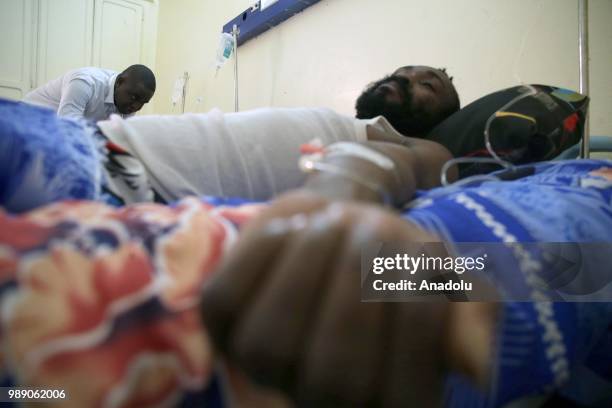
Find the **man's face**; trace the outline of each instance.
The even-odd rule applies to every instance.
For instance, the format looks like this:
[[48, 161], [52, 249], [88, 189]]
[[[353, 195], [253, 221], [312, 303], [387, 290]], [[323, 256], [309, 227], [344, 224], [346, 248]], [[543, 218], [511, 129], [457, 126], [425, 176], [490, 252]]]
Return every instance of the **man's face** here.
[[443, 120], [459, 108], [458, 98], [454, 87], [449, 77], [443, 71], [425, 66], [401, 67], [391, 75], [369, 85], [367, 89], [360, 95], [356, 102], [357, 118], [364, 119], [372, 118], [380, 115], [384, 116], [397, 131], [407, 136], [417, 136], [425, 134]]
[[146, 88], [144, 84], [140, 81], [134, 80], [128, 76], [124, 77], [121, 76], [117, 78], [114, 95], [114, 103], [118, 110], [122, 114], [131, 114], [140, 110], [144, 104], [148, 103], [155, 92]]

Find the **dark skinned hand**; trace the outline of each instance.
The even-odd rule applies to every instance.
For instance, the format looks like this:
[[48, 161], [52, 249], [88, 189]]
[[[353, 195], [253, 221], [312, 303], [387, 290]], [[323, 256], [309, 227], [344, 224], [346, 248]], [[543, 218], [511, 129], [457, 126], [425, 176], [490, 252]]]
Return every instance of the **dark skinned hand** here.
[[491, 305], [465, 303], [423, 302], [366, 303], [360, 301], [360, 277], [361, 245], [370, 242], [435, 242], [439, 239], [378, 206], [333, 202], [308, 192], [297, 192], [279, 199], [247, 226], [238, 242], [225, 259], [216, 276], [204, 290], [202, 310], [203, 319], [216, 347], [232, 366], [239, 368], [258, 384], [281, 391], [298, 406], [309, 407], [403, 406], [430, 407], [440, 406], [444, 374], [450, 369], [461, 370], [481, 382], [486, 377], [494, 317]]

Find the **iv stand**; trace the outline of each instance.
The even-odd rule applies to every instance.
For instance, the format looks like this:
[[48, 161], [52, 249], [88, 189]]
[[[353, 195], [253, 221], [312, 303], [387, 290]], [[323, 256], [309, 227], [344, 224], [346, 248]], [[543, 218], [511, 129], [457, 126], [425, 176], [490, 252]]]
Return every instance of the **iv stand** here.
[[[589, 95], [589, 61], [588, 38], [588, 0], [578, 0], [579, 52], [579, 92], [584, 95]], [[580, 152], [580, 158], [589, 158], [590, 154], [590, 142], [589, 119], [588, 109], [587, 111], [587, 117], [585, 121], [583, 140], [582, 140]]]
[[237, 27], [234, 23], [232, 33], [234, 41], [233, 48], [234, 46], [234, 90], [235, 108], [235, 112], [239, 112], [239, 104], [238, 81], [238, 46], [237, 41], [240, 30]]

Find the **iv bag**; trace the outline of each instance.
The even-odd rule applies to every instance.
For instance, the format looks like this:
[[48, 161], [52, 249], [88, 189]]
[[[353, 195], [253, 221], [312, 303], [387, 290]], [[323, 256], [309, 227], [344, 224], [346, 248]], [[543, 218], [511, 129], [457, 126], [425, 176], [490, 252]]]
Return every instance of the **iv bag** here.
[[216, 68], [218, 69], [226, 63], [226, 62], [231, 56], [234, 49], [234, 39], [232, 35], [228, 33], [224, 32], [221, 33], [219, 45], [216, 58], [215, 63]]

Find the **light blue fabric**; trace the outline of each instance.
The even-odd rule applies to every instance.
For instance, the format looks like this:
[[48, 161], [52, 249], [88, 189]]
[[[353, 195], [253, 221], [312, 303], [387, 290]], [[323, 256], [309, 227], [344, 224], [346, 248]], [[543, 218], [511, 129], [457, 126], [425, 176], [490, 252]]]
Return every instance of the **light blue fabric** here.
[[95, 128], [85, 122], [57, 117], [54, 111], [17, 102], [0, 99], [0, 205], [11, 212], [17, 213], [26, 211], [55, 201], [69, 199], [99, 199], [101, 182], [101, 166], [96, 144], [91, 136]]

